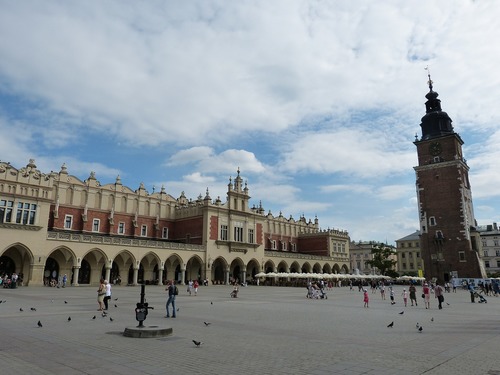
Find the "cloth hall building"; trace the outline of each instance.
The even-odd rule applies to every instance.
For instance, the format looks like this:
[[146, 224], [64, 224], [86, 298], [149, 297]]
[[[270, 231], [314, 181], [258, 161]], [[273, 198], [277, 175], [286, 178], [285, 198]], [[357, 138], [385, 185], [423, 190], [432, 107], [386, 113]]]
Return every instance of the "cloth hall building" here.
[[205, 197], [200, 195], [196, 200], [186, 198], [183, 193], [176, 199], [162, 187], [160, 191], [149, 193], [142, 183], [136, 191], [122, 184], [119, 175], [113, 183], [101, 184], [93, 173], [84, 181], [68, 173], [64, 164], [58, 172], [43, 173], [37, 168], [33, 159], [24, 167], [17, 169], [9, 163], [0, 161], [0, 274], [20, 273], [25, 285], [47, 285], [66, 274], [72, 285], [95, 285], [102, 278], [131, 285], [144, 283], [161, 285], [172, 278], [182, 284], [192, 279], [207, 280], [212, 283], [227, 284], [233, 279], [249, 283], [258, 272], [349, 273], [349, 234], [341, 230], [321, 230], [317, 218], [313, 220], [301, 217], [297, 220], [264, 212], [262, 205], [250, 207], [249, 189], [237, 170], [237, 176], [229, 181], [225, 203], [219, 198], [212, 200], [207, 189]]

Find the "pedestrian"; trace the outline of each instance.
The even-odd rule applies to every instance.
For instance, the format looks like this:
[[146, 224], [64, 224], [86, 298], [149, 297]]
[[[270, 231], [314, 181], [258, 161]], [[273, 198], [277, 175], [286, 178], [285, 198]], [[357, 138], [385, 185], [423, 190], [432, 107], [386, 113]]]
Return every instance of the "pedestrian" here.
[[442, 286], [440, 285], [438, 281], [436, 281], [436, 284], [434, 290], [435, 298], [439, 299], [438, 300], [438, 308], [441, 309], [442, 309], [442, 303], [444, 300], [444, 290]]
[[369, 297], [367, 289], [363, 289], [364, 306], [365, 308], [369, 308]]
[[471, 303], [475, 303], [475, 292], [474, 285], [471, 283], [468, 284], [468, 289], [470, 293]]
[[65, 288], [67, 283], [67, 274], [64, 274], [63, 279], [63, 283], [62, 287]]
[[198, 280], [195, 280], [193, 283], [193, 285], [194, 295], [197, 296], [198, 288], [199, 288], [199, 284]]
[[111, 298], [111, 285], [108, 280], [104, 280], [105, 288], [105, 296], [103, 302], [104, 302], [105, 310], [108, 310], [108, 303]]
[[404, 287], [402, 294], [403, 299], [405, 307], [407, 306], [408, 293]]
[[415, 306], [418, 306], [416, 295], [416, 288], [414, 284], [411, 284], [409, 288], [409, 293], [411, 304], [412, 307], [415, 302]]
[[391, 305], [394, 305], [395, 304], [395, 300], [394, 291], [392, 287], [392, 286], [389, 287], [390, 291], [390, 295]]
[[385, 297], [385, 286], [383, 282], [381, 282], [380, 287], [380, 291], [382, 300], [383, 300], [387, 299]]
[[169, 307], [171, 303], [172, 305], [172, 317], [176, 319], [176, 310], [175, 301], [176, 297], [178, 294], [178, 289], [174, 282], [174, 280], [171, 280], [168, 285], [166, 289], [168, 292], [168, 297], [166, 305], [166, 318], [170, 318]]
[[423, 287], [423, 294], [425, 306], [426, 309], [430, 309], [430, 289], [427, 282], [424, 282]]
[[97, 300], [99, 307], [98, 311], [103, 311], [104, 307], [104, 300], [106, 288], [105, 290], [104, 278], [103, 280], [101, 277], [99, 287], [97, 291], [98, 296], [97, 299]]
[[187, 288], [187, 291], [189, 294], [190, 297], [192, 295], [193, 287], [193, 281], [191, 280], [189, 280]]

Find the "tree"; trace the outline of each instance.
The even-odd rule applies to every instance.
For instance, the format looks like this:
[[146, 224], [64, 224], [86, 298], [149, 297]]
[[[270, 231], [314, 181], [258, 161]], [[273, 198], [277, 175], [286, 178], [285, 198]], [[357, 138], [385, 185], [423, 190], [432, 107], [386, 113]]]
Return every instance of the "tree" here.
[[395, 271], [391, 269], [398, 263], [396, 261], [390, 258], [390, 257], [394, 255], [394, 248], [382, 243], [372, 245], [371, 255], [372, 253], [372, 259], [365, 262], [365, 263], [373, 268], [377, 268], [382, 275], [386, 275], [393, 274]]

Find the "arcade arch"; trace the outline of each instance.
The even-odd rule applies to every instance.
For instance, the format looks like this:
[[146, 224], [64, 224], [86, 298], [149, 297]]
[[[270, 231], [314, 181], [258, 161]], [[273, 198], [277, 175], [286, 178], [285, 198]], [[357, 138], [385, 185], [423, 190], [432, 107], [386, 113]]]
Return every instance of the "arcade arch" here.
[[0, 276], [5, 273], [11, 275], [14, 271], [19, 275], [24, 285], [28, 285], [32, 277], [30, 265], [33, 263], [33, 256], [30, 250], [24, 245], [20, 243], [9, 245], [4, 252], [0, 254]]

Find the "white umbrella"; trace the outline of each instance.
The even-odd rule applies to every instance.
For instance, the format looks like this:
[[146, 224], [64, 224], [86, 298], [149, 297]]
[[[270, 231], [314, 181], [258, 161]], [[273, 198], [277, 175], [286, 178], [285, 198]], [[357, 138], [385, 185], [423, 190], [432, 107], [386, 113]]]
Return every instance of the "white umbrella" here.
[[260, 272], [256, 274], [255, 277], [260, 277], [258, 278], [262, 277], [266, 277], [266, 273], [264, 272]]

